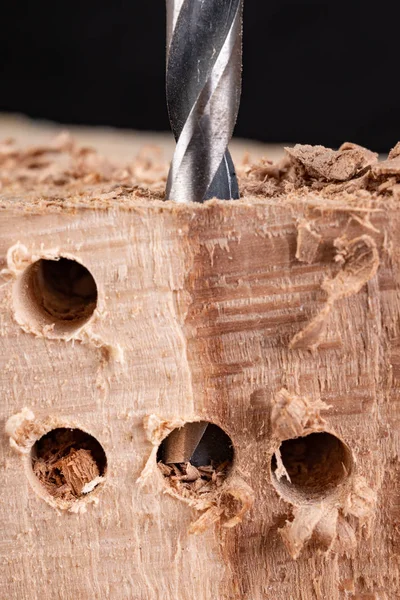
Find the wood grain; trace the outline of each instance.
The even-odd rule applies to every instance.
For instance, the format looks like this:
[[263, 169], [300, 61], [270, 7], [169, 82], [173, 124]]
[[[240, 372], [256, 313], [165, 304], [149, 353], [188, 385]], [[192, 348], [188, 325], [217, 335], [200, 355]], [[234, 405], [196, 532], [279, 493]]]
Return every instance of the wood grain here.
[[[83, 184], [81, 197], [61, 205], [57, 196], [47, 191], [46, 202], [23, 203], [22, 191], [3, 193], [0, 226], [0, 265], [2, 272], [0, 311], [0, 416], [3, 432], [0, 438], [0, 599], [115, 600], [198, 599], [338, 600], [342, 598], [392, 600], [399, 596], [399, 426], [400, 254], [396, 245], [400, 235], [399, 206], [376, 198], [371, 206], [316, 194], [288, 194], [284, 199], [250, 196], [236, 202], [211, 201], [202, 206], [180, 206], [127, 191], [111, 201], [90, 203]], [[191, 535], [188, 528], [205, 512], [169, 494], [156, 460], [157, 446], [172, 429], [195, 419], [214, 422], [230, 435], [235, 451], [235, 464], [209, 512], [211, 527]], [[57, 256], [73, 257], [91, 272], [98, 288], [97, 308], [88, 322], [55, 338], [35, 320], [34, 309], [13, 315], [24, 301], [17, 283], [27, 267], [37, 259]], [[106, 480], [68, 509], [51, 502], [32, 474], [30, 449], [36, 439], [54, 427], [77, 427], [93, 435], [107, 455]], [[350, 452], [347, 476], [331, 493], [308, 500], [285, 491], [271, 471], [271, 462], [283, 439], [325, 430], [340, 439]], [[362, 238], [373, 252], [361, 266], [362, 284], [338, 292], [310, 349], [290, 344], [328, 304], [329, 285], [347, 284], [360, 265], [353, 257], [354, 241]], [[298, 260], [298, 224], [311, 223], [319, 246], [305, 261]], [[244, 504], [245, 493], [251, 500], [237, 519], [223, 520], [224, 493]], [[345, 236], [348, 242], [345, 249], [336, 242]], [[28, 411], [10, 422], [24, 407]]]

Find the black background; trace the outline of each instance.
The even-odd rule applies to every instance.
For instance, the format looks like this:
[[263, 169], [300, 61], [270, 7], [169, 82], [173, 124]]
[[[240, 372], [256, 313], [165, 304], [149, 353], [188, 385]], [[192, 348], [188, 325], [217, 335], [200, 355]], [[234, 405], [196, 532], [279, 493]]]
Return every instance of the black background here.
[[[346, 140], [357, 142], [378, 151], [386, 151], [400, 139], [399, 76], [399, 26], [397, 3], [374, 3], [372, 10], [366, 2], [332, 2], [324, 1], [292, 2], [285, 0], [245, 0], [243, 96], [235, 135], [271, 142], [305, 142], [336, 146]], [[17, 112], [67, 123], [108, 125], [154, 130], [169, 129], [164, 91], [165, 39], [165, 3], [161, 0], [102, 1], [82, 0], [82, 2], [51, 2], [10, 3], [2, 12], [0, 40], [0, 110]]]

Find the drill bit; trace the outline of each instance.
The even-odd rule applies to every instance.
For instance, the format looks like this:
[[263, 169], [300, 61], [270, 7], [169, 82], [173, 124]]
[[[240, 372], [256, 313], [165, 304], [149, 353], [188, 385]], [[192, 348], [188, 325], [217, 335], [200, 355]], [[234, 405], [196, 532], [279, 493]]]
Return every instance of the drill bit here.
[[190, 461], [203, 436], [208, 425], [208, 423], [199, 421], [201, 422], [196, 422], [188, 423], [182, 428], [173, 430], [167, 439], [164, 451], [164, 455], [163, 459], [166, 464], [179, 463], [184, 463]]
[[243, 0], [167, 0], [167, 74], [166, 81], [168, 110], [172, 130], [177, 143], [169, 174], [166, 197], [179, 203], [202, 202], [213, 197], [224, 199], [235, 199], [240, 196], [233, 162], [227, 147], [233, 132], [239, 107], [241, 89], [242, 25]]

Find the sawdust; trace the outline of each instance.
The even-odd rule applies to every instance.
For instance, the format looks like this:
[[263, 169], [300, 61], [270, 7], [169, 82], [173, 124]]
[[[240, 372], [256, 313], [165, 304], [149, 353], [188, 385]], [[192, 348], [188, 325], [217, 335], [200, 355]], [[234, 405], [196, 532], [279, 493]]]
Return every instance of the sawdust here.
[[208, 494], [214, 494], [226, 478], [232, 467], [234, 452], [231, 439], [221, 428], [214, 423], [201, 422], [188, 422], [181, 428], [176, 428], [161, 442], [157, 455], [157, 463], [169, 486], [176, 494], [187, 499], [198, 499], [203, 498]]
[[328, 182], [344, 182], [361, 175], [369, 169], [378, 159], [378, 155], [355, 144], [345, 143], [337, 151], [321, 146], [302, 145], [298, 144], [291, 148], [284, 148], [290, 157], [298, 179], [311, 179], [324, 180]]
[[67, 501], [76, 500], [96, 487], [92, 482], [102, 483], [106, 462], [104, 453], [96, 440], [82, 431], [59, 428], [52, 431], [41, 438], [34, 446], [32, 452], [32, 464], [33, 472], [49, 494], [55, 498]]
[[21, 147], [11, 138], [0, 143], [0, 188], [4, 202], [9, 201], [14, 207], [43, 209], [52, 206], [57, 210], [65, 210], [77, 205], [88, 204], [105, 208], [117, 203], [129, 203], [131, 199], [141, 198], [164, 199], [168, 169], [168, 165], [162, 158], [159, 148], [152, 146], [146, 146], [135, 156], [123, 163], [114, 162], [102, 156], [93, 148], [80, 146], [69, 133], [64, 132], [48, 143], [27, 148]]
[[232, 464], [229, 460], [219, 464], [214, 464], [195, 467], [190, 462], [177, 464], [167, 465], [160, 461], [158, 466], [164, 476], [168, 480], [168, 484], [180, 495], [185, 498], [197, 499], [209, 495], [213, 495], [217, 489], [221, 487], [229, 472]]
[[[190, 526], [189, 533], [198, 535], [214, 524], [219, 523], [226, 528], [233, 527], [242, 521], [244, 515], [253, 504], [253, 490], [239, 477], [231, 476], [234, 454], [232, 443], [229, 437], [224, 431], [214, 424], [208, 423], [205, 429], [200, 427], [194, 430], [195, 438], [191, 435], [194, 425], [199, 426], [203, 422], [192, 422], [186, 424], [184, 428], [175, 429], [163, 441], [157, 452], [158, 467], [163, 475], [166, 483], [166, 491], [171, 495], [197, 509], [201, 514]], [[187, 453], [185, 447], [187, 443], [191, 448], [191, 454], [190, 461], [169, 463], [169, 458], [173, 456], [183, 456]], [[176, 440], [173, 433], [181, 433], [188, 427], [188, 435], [181, 440], [179, 436]], [[201, 434], [200, 442], [196, 438]]]
[[[94, 149], [80, 146], [68, 133], [63, 133], [47, 144], [22, 149], [11, 139], [0, 144], [0, 186], [4, 208], [9, 203], [16, 207], [39, 211], [53, 209], [59, 211], [71, 210], [77, 206], [89, 206], [104, 209], [117, 206], [128, 210], [136, 200], [164, 200], [169, 165], [163, 158], [160, 149], [154, 146], [146, 146], [134, 158], [123, 163], [115, 163], [97, 153]], [[400, 167], [398, 145], [389, 153], [388, 160], [379, 162], [377, 153], [348, 142], [335, 151], [321, 146], [296, 145], [292, 148], [286, 148], [286, 155], [277, 164], [265, 158], [254, 164], [246, 165], [239, 179], [241, 197], [286, 198], [295, 191], [297, 198], [306, 197], [310, 191], [322, 192], [326, 198], [345, 199], [347, 204], [370, 206], [384, 198], [400, 198]]]
[[265, 159], [247, 167], [240, 183], [243, 196], [261, 196], [265, 198], [286, 198], [295, 191], [297, 197], [307, 197], [310, 192], [322, 192], [325, 198], [338, 200], [342, 198], [346, 203], [365, 206], [372, 206], [384, 198], [399, 198], [400, 172], [399, 143], [390, 151], [387, 161], [379, 161], [376, 153], [355, 144], [346, 142], [337, 150], [323, 147], [297, 144], [292, 148], [285, 148], [286, 155], [277, 165]]
[[126, 186], [139, 187], [145, 185], [156, 193], [156, 188], [165, 183], [167, 175], [167, 165], [162, 162], [159, 148], [152, 146], [144, 146], [135, 158], [123, 165], [115, 163], [99, 154], [91, 147], [79, 146], [72, 136], [67, 132], [63, 132], [46, 144], [22, 148], [12, 139], [5, 140], [0, 145], [0, 183], [4, 189], [12, 184], [14, 190], [39, 186], [53, 186], [70, 189], [75, 186], [81, 186], [87, 184], [97, 184], [112, 181]]
[[400, 176], [400, 154], [397, 154], [397, 150], [394, 154], [391, 152], [387, 160], [378, 163], [373, 166], [372, 171], [373, 175], [386, 177], [393, 176]]

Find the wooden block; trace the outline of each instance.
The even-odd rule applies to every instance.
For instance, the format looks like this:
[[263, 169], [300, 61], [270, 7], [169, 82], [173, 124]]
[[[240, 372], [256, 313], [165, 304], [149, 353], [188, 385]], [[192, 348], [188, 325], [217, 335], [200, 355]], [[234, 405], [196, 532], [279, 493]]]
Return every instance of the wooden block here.
[[[203, 205], [178, 205], [162, 200], [167, 168], [147, 158], [121, 168], [77, 147], [66, 136], [41, 149], [16, 150], [10, 143], [0, 147], [0, 269], [1, 396], [0, 479], [0, 599], [87, 600], [297, 599], [394, 598], [399, 596], [400, 518], [399, 416], [400, 264], [399, 173], [395, 164], [382, 169], [370, 153], [349, 144], [336, 153], [308, 147], [295, 147], [278, 166], [262, 161], [241, 171], [242, 200], [233, 202], [211, 201]], [[229, 434], [235, 458], [225, 477], [191, 475], [178, 490], [165, 468], [157, 466], [158, 445], [172, 431], [193, 420], [213, 423]], [[58, 451], [63, 461], [49, 481], [48, 455]], [[41, 479], [33, 471], [39, 463]]]

